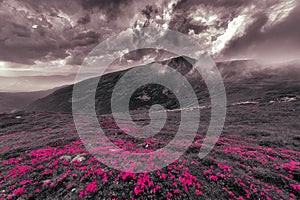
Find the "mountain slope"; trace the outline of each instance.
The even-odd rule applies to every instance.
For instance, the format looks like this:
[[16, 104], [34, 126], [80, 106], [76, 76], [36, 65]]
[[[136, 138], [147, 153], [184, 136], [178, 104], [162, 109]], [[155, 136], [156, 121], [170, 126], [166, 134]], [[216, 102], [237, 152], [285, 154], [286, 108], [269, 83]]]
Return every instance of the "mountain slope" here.
[[[300, 68], [298, 64], [293, 64], [292, 66], [280, 67], [262, 66], [253, 61], [245, 60], [236, 60], [238, 61], [218, 62], [217, 66], [223, 78], [229, 104], [233, 104], [237, 102], [246, 101], [253, 101], [263, 103], [280, 100], [282, 98], [299, 98], [300, 94], [299, 90], [300, 84]], [[160, 104], [169, 109], [174, 109], [179, 108], [179, 104], [173, 93], [165, 87], [158, 85], [145, 85], [134, 92], [130, 102], [130, 109], [134, 110], [144, 108], [148, 108], [154, 104]], [[187, 61], [188, 57], [179, 57], [160, 62], [178, 70], [191, 84], [198, 98], [200, 105], [209, 105], [209, 93], [203, 80], [199, 74], [191, 70], [193, 66]], [[34, 102], [27, 107], [29, 110], [63, 112], [71, 112], [72, 108], [72, 90], [73, 86], [62, 88], [47, 96]], [[111, 96], [114, 86], [119, 80], [128, 70], [124, 70], [104, 75], [100, 78], [96, 94], [96, 110], [102, 114], [111, 112], [110, 107]], [[91, 96], [91, 84], [96, 78], [92, 78], [78, 83], [84, 87], [85, 94], [81, 95], [86, 98]], [[124, 86], [123, 91], [125, 95], [130, 86]]]
[[4, 92], [0, 92], [0, 113], [7, 112], [11, 112], [24, 109], [24, 107], [28, 106], [31, 103], [37, 100], [37, 99], [45, 97], [50, 94], [57, 90], [59, 88], [54, 88], [52, 89], [43, 91], [27, 92], [20, 92], [12, 93]]

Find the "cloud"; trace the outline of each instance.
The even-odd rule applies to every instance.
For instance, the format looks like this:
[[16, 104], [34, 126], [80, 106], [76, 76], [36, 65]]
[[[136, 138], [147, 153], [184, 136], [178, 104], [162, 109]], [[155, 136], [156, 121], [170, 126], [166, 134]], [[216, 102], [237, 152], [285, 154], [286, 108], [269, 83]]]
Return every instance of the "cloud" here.
[[128, 9], [124, 9], [132, 4], [133, 0], [108, 0], [110, 1], [104, 0], [81, 0], [80, 3], [84, 9], [89, 10], [100, 9], [98, 10], [103, 11], [106, 16], [107, 16], [108, 20], [114, 20], [118, 18], [119, 16], [124, 15], [124, 14], [127, 10]]
[[118, 0], [106, 1], [84, 0], [70, 0], [64, 1], [58, 0], [48, 1], [42, 0], [38, 2], [31, 0], [17, 1], [11, 0], [0, 3], [0, 22], [1, 26], [0, 33], [0, 51], [5, 53], [0, 53], [0, 60], [14, 62], [24, 64], [34, 64], [35, 60], [46, 61], [66, 58], [73, 64], [81, 64], [82, 60], [86, 54], [96, 46], [100, 41], [133, 25], [135, 19], [134, 18], [137, 9], [141, 10], [145, 6], [141, 3], [136, 3], [129, 1]]
[[[298, 25], [296, 25], [300, 23], [300, 7], [299, 5], [289, 13], [285, 18], [280, 20], [277, 16], [275, 21], [270, 20], [270, 16], [262, 14], [256, 17], [256, 21], [245, 31], [248, 33], [236, 38], [230, 42], [223, 51], [224, 57], [232, 57], [230, 58], [240, 57], [244, 56], [244, 57], [274, 62], [279, 61], [283, 62], [289, 60], [295, 59], [299, 59], [300, 53], [300, 29]], [[272, 16], [271, 19], [275, 19]]]
[[[0, 73], [12, 74], [16, 75], [21, 73], [38, 75], [48, 73], [52, 75], [70, 73], [70, 70], [76, 70], [88, 53], [98, 44], [105, 39], [130, 27], [140, 28], [146, 26], [154, 26], [172, 29], [194, 37], [199, 44], [217, 60], [238, 59], [242, 58], [265, 59], [269, 61], [281, 61], [299, 58], [300, 52], [300, 30], [299, 26], [300, 18], [300, 8], [298, 0], [267, 0], [263, 1], [257, 0], [154, 0], [112, 0], [108, 1], [104, 0], [41, 0], [37, 1], [33, 0], [0, 0], [0, 60], [5, 67], [0, 68]], [[144, 55], [135, 54], [142, 57], [137, 59], [143, 59]], [[62, 62], [66, 70], [62, 70]], [[130, 62], [135, 59], [128, 58]], [[118, 70], [116, 65], [113, 70]]]
[[232, 38], [238, 35], [243, 35], [245, 32], [245, 25], [247, 17], [245, 15], [241, 15], [233, 19], [229, 22], [227, 27], [224, 33], [220, 36], [214, 41], [212, 43], [212, 51], [211, 49], [212, 54], [214, 54], [218, 53], [224, 49], [224, 48], [227, 44]]
[[[296, 27], [298, 17], [294, 10], [297, 0], [282, 1], [278, 0], [255, 1], [243, 0], [176, 0], [168, 1], [164, 0], [152, 1], [113, 0], [109, 1], [100, 0], [72, 0], [62, 1], [58, 0], [48, 1], [42, 0], [37, 3], [33, 0], [16, 1], [12, 0], [0, 3], [0, 22], [2, 26], [0, 30], [0, 47], [1, 53], [0, 60], [24, 64], [34, 64], [37, 60], [46, 62], [58, 59], [65, 59], [68, 64], [80, 65], [84, 57], [100, 42], [112, 35], [133, 26], [139, 27], [152, 25], [165, 28], [169, 28], [192, 36], [209, 52], [216, 57], [224, 58], [238, 56], [248, 57], [253, 56], [252, 49], [260, 43], [265, 43], [264, 46], [269, 46], [264, 42], [267, 37], [273, 38], [272, 34], [279, 36], [279, 40], [274, 42], [282, 45], [283, 40], [288, 40], [284, 46], [299, 49], [295, 43], [296, 38], [290, 27], [280, 32], [280, 27], [284, 28], [284, 24], [291, 23]], [[289, 36], [284, 38], [282, 34]]]
[[[257, 51], [253, 46], [261, 46], [261, 43], [267, 43], [262, 46], [271, 45], [269, 49], [271, 53], [272, 48], [280, 48], [284, 40], [286, 45], [282, 45], [290, 47], [289, 54], [294, 51], [294, 55], [298, 53], [299, 43], [294, 43], [298, 40], [294, 37], [298, 32], [291, 29], [288, 24], [295, 29], [299, 23], [299, 13], [297, 7], [297, 0], [291, 0], [283, 1], [277, 0], [255, 1], [241, 0], [229, 0], [225, 1], [219, 0], [212, 1], [208, 0], [182, 0], [177, 3], [173, 10], [173, 16], [169, 27], [173, 29], [192, 36], [202, 45], [204, 49], [214, 56], [216, 59], [245, 58], [253, 58], [253, 54], [257, 52], [261, 55], [268, 47], [263, 47], [261, 51]], [[265, 41], [272, 40], [272, 45]], [[278, 41], [274, 41], [276, 37], [279, 37]], [[239, 45], [239, 43], [244, 44], [246, 45]]]

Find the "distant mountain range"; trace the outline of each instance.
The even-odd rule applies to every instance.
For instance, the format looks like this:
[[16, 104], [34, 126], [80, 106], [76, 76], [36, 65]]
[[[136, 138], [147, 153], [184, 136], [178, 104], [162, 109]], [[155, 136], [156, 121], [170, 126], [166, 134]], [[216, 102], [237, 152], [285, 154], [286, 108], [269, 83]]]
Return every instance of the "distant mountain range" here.
[[[237, 61], [218, 62], [217, 66], [223, 78], [228, 100], [228, 104], [232, 104], [236, 102], [251, 101], [265, 103], [287, 97], [300, 97], [300, 65], [297, 63], [282, 64], [282, 66], [263, 66], [251, 60], [235, 60]], [[157, 85], [146, 85], [138, 89], [133, 95], [130, 102], [130, 109], [133, 110], [148, 108], [154, 104], [160, 104], [169, 109], [175, 109], [179, 108], [179, 104], [173, 93], [163, 86]], [[210, 105], [209, 94], [204, 81], [198, 73], [192, 70], [193, 66], [187, 61], [194, 62], [192, 59], [185, 57], [178, 57], [163, 61], [159, 61], [159, 63], [165, 64], [175, 69], [183, 75], [191, 84], [198, 98], [200, 105]], [[72, 96], [73, 84], [59, 89], [50, 94], [31, 103], [26, 108], [27, 110], [36, 111], [72, 112]], [[128, 69], [123, 71], [119, 71], [103, 75], [100, 79], [96, 94], [96, 111], [100, 114], [111, 113], [111, 97], [114, 86], [122, 76]], [[93, 78], [76, 83], [85, 88], [83, 97], [87, 98], [94, 94], [91, 91], [91, 83], [96, 78]], [[124, 95], [127, 91], [126, 86], [124, 88]]]
[[0, 92], [0, 113], [4, 113], [4, 112], [8, 113], [23, 110], [31, 103], [52, 93], [62, 87], [57, 87], [55, 88], [43, 91], [25, 92], [17, 92], [13, 93], [5, 92]]

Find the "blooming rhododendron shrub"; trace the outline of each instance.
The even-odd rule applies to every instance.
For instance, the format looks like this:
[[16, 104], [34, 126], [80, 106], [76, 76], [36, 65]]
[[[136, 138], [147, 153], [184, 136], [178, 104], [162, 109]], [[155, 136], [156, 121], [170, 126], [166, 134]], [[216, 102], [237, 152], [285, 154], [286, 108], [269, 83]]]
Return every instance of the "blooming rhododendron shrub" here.
[[[22, 131], [13, 132], [9, 129], [3, 129], [0, 138], [0, 170], [0, 199], [105, 199], [207, 199], [297, 199], [300, 193], [300, 153], [295, 149], [273, 148], [263, 146], [253, 138], [232, 134], [222, 135], [212, 152], [203, 159], [199, 159], [195, 150], [201, 148], [203, 140], [203, 133], [199, 132], [194, 142], [185, 154], [166, 167], [145, 173], [134, 173], [129, 169], [125, 172], [112, 169], [103, 164], [87, 151], [76, 133], [70, 114], [45, 113], [32, 113], [25, 119], [27, 124], [33, 124], [32, 126], [24, 127]], [[108, 118], [98, 123], [103, 123], [107, 129], [107, 136], [119, 147], [129, 152], [148, 152], [164, 146], [167, 141], [175, 135], [171, 130], [167, 130], [155, 138], [137, 139], [121, 134], [113, 134], [115, 124]], [[100, 149], [108, 156], [115, 153], [109, 149]], [[150, 159], [146, 161], [151, 163]]]

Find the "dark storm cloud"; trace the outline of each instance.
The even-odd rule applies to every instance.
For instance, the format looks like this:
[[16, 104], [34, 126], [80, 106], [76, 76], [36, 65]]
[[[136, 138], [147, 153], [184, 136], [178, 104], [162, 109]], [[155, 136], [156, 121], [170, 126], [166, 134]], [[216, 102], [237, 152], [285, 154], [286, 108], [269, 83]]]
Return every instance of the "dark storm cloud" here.
[[[230, 22], [239, 16], [240, 16], [244, 9], [249, 6], [251, 1], [245, 0], [229, 0], [225, 1], [215, 0], [183, 0], [179, 1], [171, 1], [158, 8], [154, 7], [149, 7], [143, 14], [147, 17], [148, 21], [155, 21], [156, 26], [167, 27], [185, 34], [193, 35], [203, 47], [205, 49], [214, 54], [219, 52], [223, 47], [223, 44], [219, 45], [220, 41], [216, 40], [218, 39], [227, 42], [228, 38], [223, 39], [218, 37], [224, 34]], [[157, 20], [157, 15], [161, 14], [162, 17]], [[216, 44], [211, 44], [215, 41]], [[170, 18], [168, 14], [172, 15]], [[165, 26], [167, 22], [168, 26]]]
[[97, 8], [102, 11], [104, 11], [107, 16], [108, 16], [108, 20], [114, 20], [119, 16], [121, 15], [120, 12], [126, 12], [126, 10], [122, 9], [128, 6], [129, 6], [132, 1], [132, 0], [90, 0], [81, 0], [80, 2], [84, 9], [90, 10], [91, 9]]
[[[246, 57], [252, 53], [254, 49], [263, 49], [269, 47], [275, 47], [277, 43], [287, 52], [289, 47], [299, 50], [299, 31], [298, 27], [299, 13], [295, 11], [282, 21], [262, 32], [265, 25], [270, 23], [270, 17], [264, 11], [276, 4], [285, 4], [279, 0], [270, 1], [248, 0], [196, 0], [166, 1], [162, 0], [150, 2], [146, 1], [120, 0], [68, 0], [64, 1], [58, 0], [47, 1], [43, 0], [37, 2], [33, 0], [15, 1], [1, 1], [0, 24], [0, 60], [26, 64], [34, 64], [36, 60], [44, 62], [60, 59], [65, 59], [68, 64], [79, 65], [87, 54], [91, 50], [101, 41], [115, 33], [130, 27], [139, 20], [146, 25], [153, 23], [191, 35], [197, 38], [199, 42], [216, 54], [220, 54], [231, 57], [241, 54]], [[266, 41], [271, 41], [272, 45], [267, 45]], [[275, 8], [275, 12], [281, 11]], [[290, 2], [294, 0], [286, 0]]]
[[253, 25], [248, 28], [247, 33], [243, 36], [232, 41], [223, 52], [224, 52], [225, 56], [234, 57], [241, 55], [249, 55], [250, 57], [259, 58], [259, 55], [267, 54], [267, 59], [276, 59], [276, 58], [285, 60], [286, 59], [293, 59], [300, 58], [300, 6], [298, 5], [285, 20], [271, 27], [267, 31], [262, 31], [263, 26], [267, 23], [267, 17], [264, 15], [259, 16]]
[[299, 31], [300, 17], [299, 5], [297, 8], [297, 1], [293, 0], [281, 1], [276, 0], [272, 1], [267, 0], [263, 1], [253, 0], [254, 1], [244, 0], [180, 0], [174, 7], [171, 21], [170, 19], [169, 28], [179, 31], [183, 33], [192, 35], [210, 52], [216, 57], [223, 59], [240, 58], [255, 58], [265, 56], [272, 57], [272, 53], [275, 53], [275, 57], [279, 54], [287, 60], [300, 55]]
[[247, 5], [251, 3], [251, 1], [247, 0], [181, 0], [175, 5], [174, 9], [177, 10], [184, 10], [189, 9], [193, 7], [196, 7], [200, 5], [207, 6], [219, 7], [226, 8], [241, 8], [241, 6], [243, 6]]
[[[44, 59], [48, 54], [57, 55], [52, 59], [65, 58], [67, 55], [63, 47], [68, 45], [67, 41], [54, 29], [50, 21], [48, 21], [46, 17], [47, 13], [38, 14], [39, 9], [35, 6], [31, 7], [26, 4], [18, 5], [11, 5], [4, 1], [1, 6], [2, 11], [1, 16], [1, 26], [2, 24], [0, 35], [1, 38], [0, 47], [1, 52], [0, 57], [1, 60], [27, 64], [33, 64], [35, 60]], [[44, 8], [45, 12], [48, 9]]]
[[89, 14], [88, 14], [84, 16], [77, 21], [79, 24], [86, 24], [90, 22], [90, 18]]
[[[130, 6], [129, 1], [119, 1], [115, 0], [109, 1], [79, 0], [69, 1], [71, 0], [63, 1], [59, 0], [47, 1], [42, 0], [38, 2], [30, 0], [24, 1], [5, 1], [0, 4], [0, 22], [1, 26], [0, 31], [0, 60], [26, 64], [34, 64], [35, 60], [44, 61], [66, 58], [73, 64], [80, 64], [85, 55], [96, 45], [98, 44], [100, 39], [107, 37], [113, 33], [122, 30], [126, 25], [128, 18], [122, 18], [123, 22], [119, 21], [118, 16], [120, 17], [127, 12], [126, 6]], [[129, 11], [128, 17], [133, 14], [133, 11]]]
[[198, 34], [205, 30], [207, 27], [207, 26], [199, 24], [194, 24], [192, 21], [192, 19], [185, 16], [179, 15], [175, 15], [172, 19], [169, 24], [169, 28], [173, 30], [175, 30], [185, 34], [188, 34], [189, 32], [189, 30], [194, 30], [195, 34]]
[[0, 55], [0, 59], [6, 61], [11, 61], [29, 64], [32, 64], [34, 60], [47, 55], [49, 51], [53, 51], [56, 47], [54, 43], [48, 40], [44, 40], [40, 41], [36, 38], [43, 37], [44, 31], [40, 30], [33, 34], [28, 26], [23, 25], [15, 23], [15, 22], [8, 18], [3, 18], [5, 19], [0, 20], [0, 24], [2, 24], [1, 30], [0, 49], [1, 53]]
[[191, 13], [187, 13], [187, 11], [192, 12], [200, 8], [204, 9], [202, 10], [210, 11], [211, 14], [219, 14], [220, 16], [220, 20], [224, 20], [224, 23], [225, 25], [229, 17], [231, 20], [232, 18], [237, 16], [243, 8], [244, 8], [250, 4], [255, 1], [243, 0], [180, 0], [174, 7], [174, 14], [184, 15], [185, 16]]

